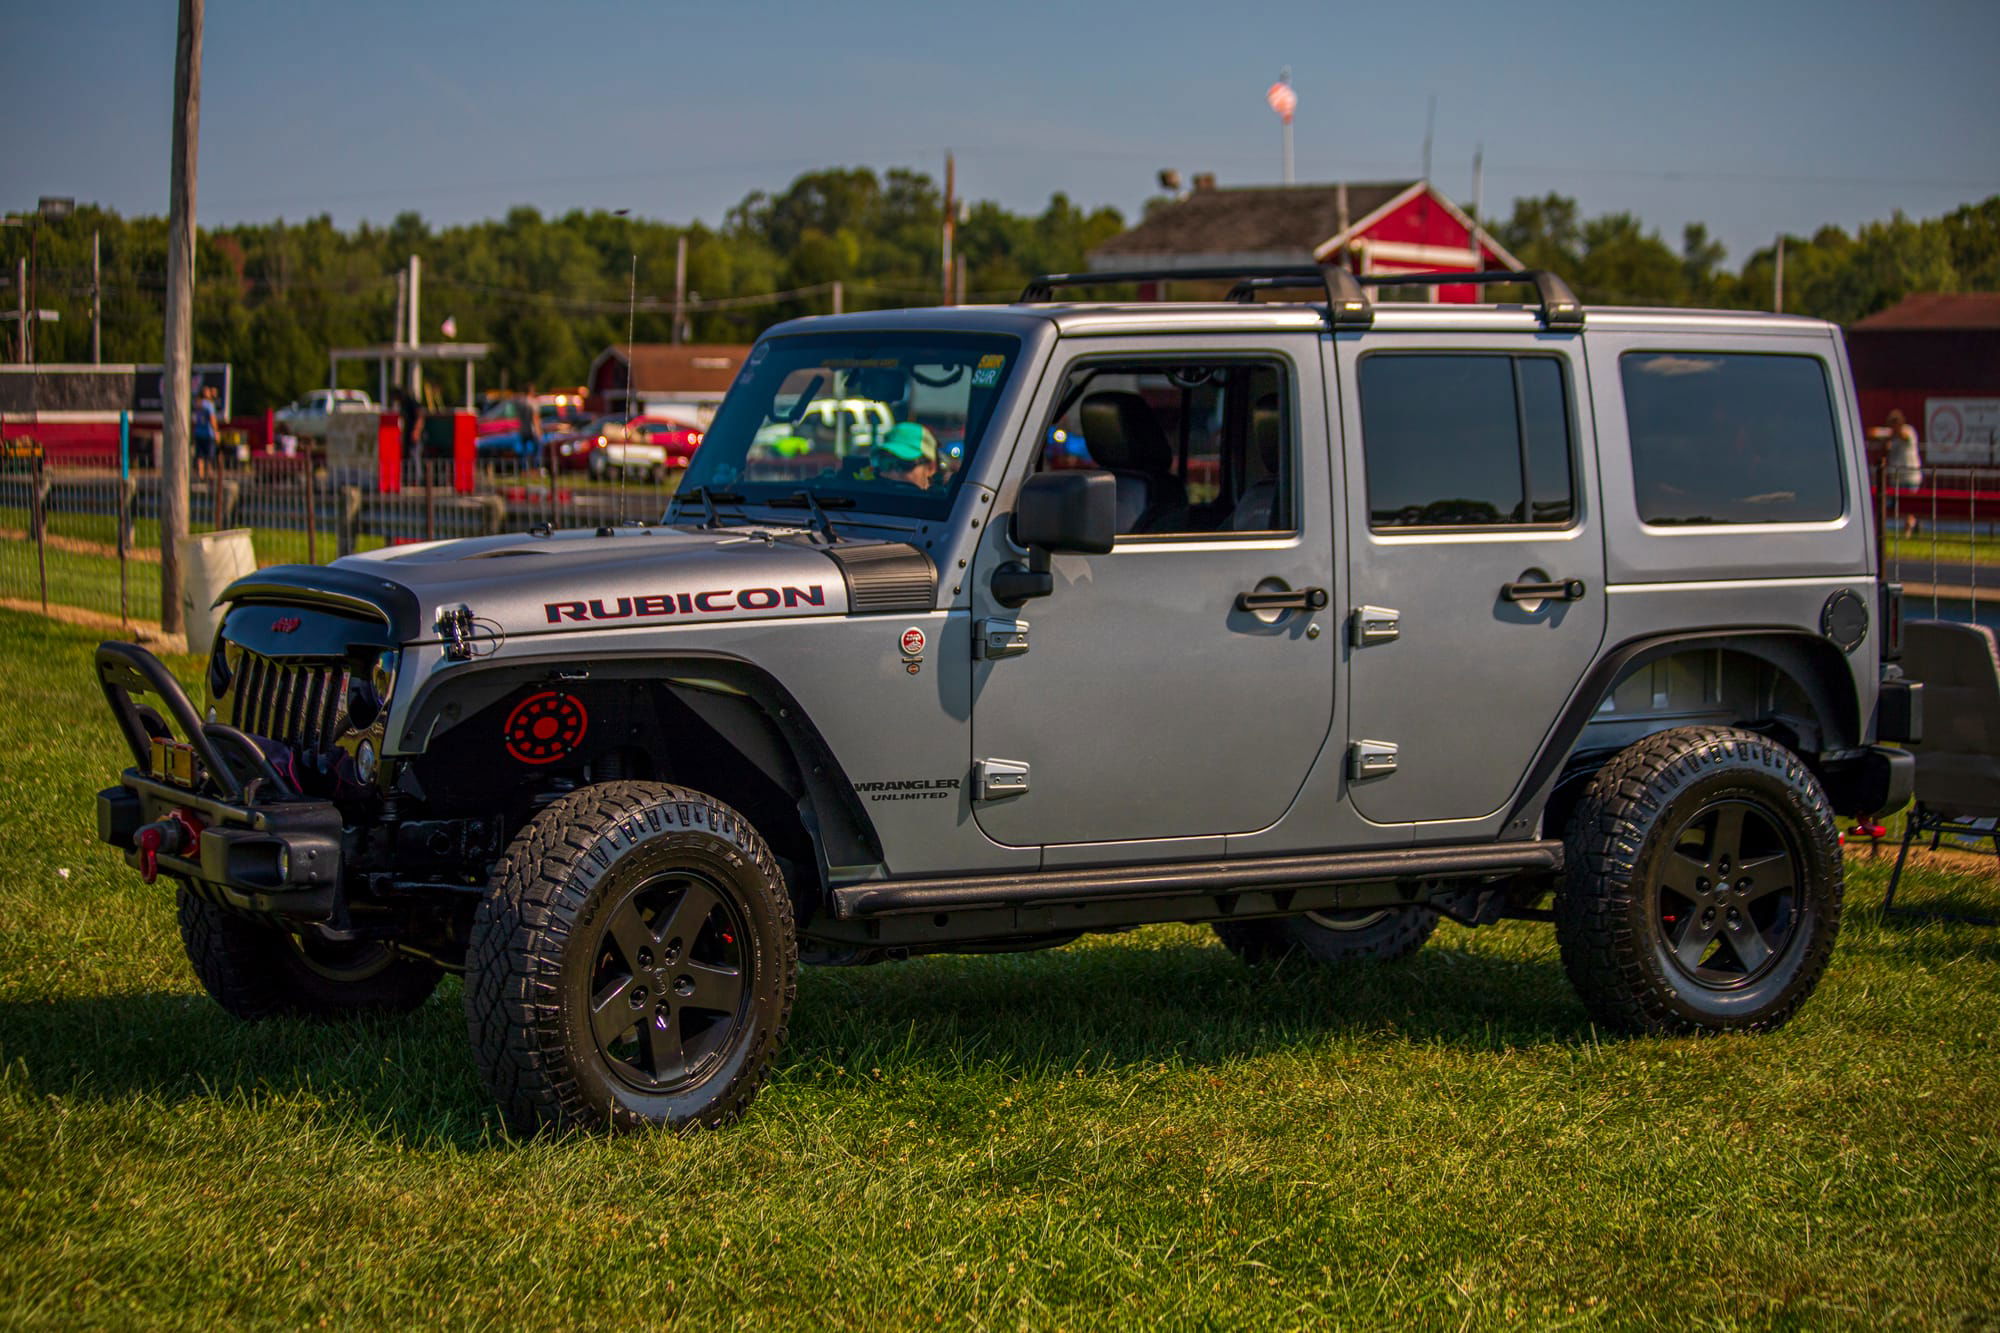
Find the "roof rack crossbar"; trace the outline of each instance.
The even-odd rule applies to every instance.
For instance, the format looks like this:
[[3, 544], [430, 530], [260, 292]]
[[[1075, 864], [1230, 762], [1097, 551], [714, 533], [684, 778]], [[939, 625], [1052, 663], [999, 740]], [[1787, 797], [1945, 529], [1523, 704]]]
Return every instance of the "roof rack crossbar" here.
[[1238, 280], [1229, 297], [1237, 301], [1246, 283], [1280, 287], [1310, 287], [1324, 292], [1329, 302], [1330, 321], [1337, 327], [1368, 327], [1372, 322], [1372, 304], [1352, 274], [1336, 264], [1312, 266], [1301, 265], [1090, 271], [1041, 275], [1028, 281], [1019, 298], [1020, 303], [1048, 302], [1057, 288], [1182, 280], [1191, 281]]
[[1488, 270], [1477, 272], [1423, 272], [1364, 275], [1357, 280], [1362, 287], [1477, 285], [1497, 285], [1516, 284], [1534, 286], [1540, 305], [1539, 315], [1544, 327], [1555, 331], [1582, 328], [1584, 321], [1584, 308], [1567, 284], [1555, 273], [1544, 270]]

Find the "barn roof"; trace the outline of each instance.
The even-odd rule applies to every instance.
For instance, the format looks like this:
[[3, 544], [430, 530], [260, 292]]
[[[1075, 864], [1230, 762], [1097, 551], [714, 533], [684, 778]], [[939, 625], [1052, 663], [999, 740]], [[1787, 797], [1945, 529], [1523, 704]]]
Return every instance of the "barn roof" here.
[[[630, 347], [633, 385], [638, 392], [674, 391], [700, 393], [727, 391], [749, 349], [745, 344], [637, 344]], [[610, 347], [594, 361], [590, 372], [594, 383], [598, 369], [608, 361], [626, 362], [628, 348], [621, 344]]]
[[1271, 262], [1312, 262], [1315, 249], [1421, 184], [1413, 181], [1347, 184], [1346, 218], [1341, 217], [1339, 184], [1196, 189], [1178, 201], [1158, 207], [1136, 226], [1094, 249], [1090, 258], [1106, 267], [1141, 256], [1208, 254], [1263, 255]]
[[1975, 293], [1917, 293], [1908, 295], [1895, 305], [1865, 318], [1851, 326], [1854, 331], [2000, 331], [2000, 292]]

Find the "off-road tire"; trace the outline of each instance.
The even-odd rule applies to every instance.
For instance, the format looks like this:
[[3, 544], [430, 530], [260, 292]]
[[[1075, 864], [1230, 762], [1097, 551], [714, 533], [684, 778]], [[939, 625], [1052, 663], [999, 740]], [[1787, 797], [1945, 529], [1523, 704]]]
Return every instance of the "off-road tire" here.
[[273, 924], [212, 904], [183, 888], [178, 891], [178, 922], [186, 953], [205, 990], [228, 1012], [246, 1022], [281, 1016], [333, 1021], [371, 1014], [404, 1014], [417, 1008], [433, 993], [442, 970], [430, 963], [394, 955], [381, 944], [345, 946], [301, 939]]
[[[1565, 968], [1594, 1020], [1614, 1032], [1665, 1034], [1773, 1030], [1788, 1020], [1818, 984], [1834, 947], [1843, 900], [1842, 858], [1833, 813], [1816, 778], [1796, 754], [1762, 735], [1728, 727], [1687, 727], [1656, 733], [1623, 750], [1594, 775], [1569, 821], [1564, 882], [1555, 898], [1556, 932]], [[1730, 809], [1739, 812], [1734, 853], [1719, 822]], [[1738, 873], [1754, 866], [1756, 874], [1733, 880], [1727, 857], [1734, 854]], [[1696, 938], [1705, 915], [1716, 923], [1704, 940]], [[1747, 945], [1732, 944], [1730, 931], [1741, 925]], [[1675, 885], [1711, 888], [1686, 897]], [[1739, 949], [1763, 956], [1753, 967]]]
[[1247, 963], [1254, 965], [1275, 963], [1294, 955], [1321, 964], [1395, 961], [1417, 952], [1436, 929], [1438, 915], [1427, 906], [1413, 906], [1331, 913], [1311, 913], [1290, 917], [1214, 923], [1214, 930], [1225, 945]]
[[[626, 1131], [656, 1126], [720, 1128], [739, 1117], [755, 1097], [783, 1040], [796, 987], [797, 951], [790, 898], [768, 846], [743, 815], [704, 793], [656, 782], [615, 781], [578, 789], [553, 803], [521, 830], [494, 868], [470, 936], [465, 983], [466, 1013], [475, 1060], [509, 1127], [522, 1134], [548, 1130]], [[732, 1017], [703, 1013], [691, 973], [710, 966], [700, 985], [725, 985], [730, 965], [736, 978]], [[667, 1031], [683, 1065], [684, 1085], [661, 1073], [651, 1042]], [[622, 996], [639, 1017], [614, 1037], [602, 1036], [593, 1019], [616, 1021], [608, 995]], [[700, 887], [718, 903], [689, 925], [679, 921]], [[703, 948], [727, 950], [723, 963], [695, 957]], [[705, 1025], [682, 1052], [689, 1017]], [[691, 1052], [704, 1041], [713, 1047], [697, 1060]]]

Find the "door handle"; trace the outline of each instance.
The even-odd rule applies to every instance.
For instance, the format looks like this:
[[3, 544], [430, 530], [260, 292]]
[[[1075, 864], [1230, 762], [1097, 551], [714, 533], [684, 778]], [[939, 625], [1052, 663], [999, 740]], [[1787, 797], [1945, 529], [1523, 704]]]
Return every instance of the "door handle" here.
[[1517, 581], [1504, 584], [1500, 590], [1502, 599], [1511, 602], [1554, 600], [1571, 601], [1579, 600], [1585, 595], [1586, 586], [1583, 580], [1574, 578], [1546, 581]]
[[1235, 606], [1238, 611], [1302, 610], [1309, 611], [1323, 609], [1329, 603], [1329, 595], [1325, 589], [1314, 587], [1242, 592], [1237, 595]]

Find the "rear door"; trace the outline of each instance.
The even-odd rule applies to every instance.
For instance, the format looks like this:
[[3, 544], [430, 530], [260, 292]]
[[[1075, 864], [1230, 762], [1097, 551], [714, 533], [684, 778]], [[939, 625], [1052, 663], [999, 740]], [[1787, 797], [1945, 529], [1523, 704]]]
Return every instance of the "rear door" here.
[[1603, 546], [1589, 436], [1588, 382], [1578, 335], [1369, 333], [1338, 339], [1336, 357], [1344, 438], [1351, 578], [1350, 798], [1364, 818], [1384, 824], [1483, 819], [1502, 811], [1601, 643], [1606, 624]]

